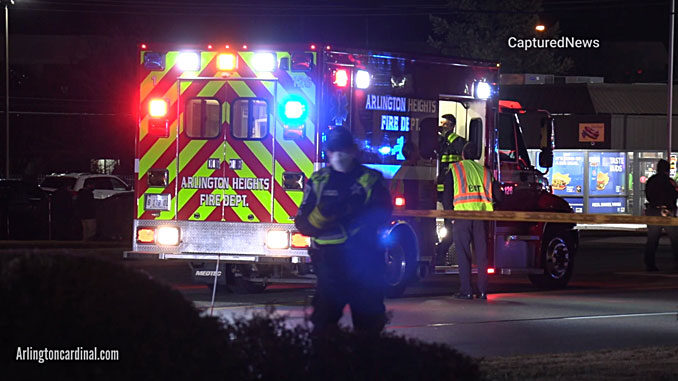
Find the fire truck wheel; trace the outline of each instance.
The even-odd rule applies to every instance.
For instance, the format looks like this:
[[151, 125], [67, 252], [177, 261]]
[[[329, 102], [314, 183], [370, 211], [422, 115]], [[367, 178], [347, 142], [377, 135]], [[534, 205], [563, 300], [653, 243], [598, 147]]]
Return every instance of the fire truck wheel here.
[[401, 296], [407, 287], [416, 277], [418, 265], [416, 258], [416, 249], [414, 246], [415, 239], [407, 239], [407, 235], [404, 231], [401, 234], [397, 234], [387, 248], [386, 253], [386, 288], [385, 293], [387, 297], [395, 298]]
[[564, 288], [568, 283], [572, 274], [574, 265], [574, 246], [567, 232], [559, 232], [546, 235], [544, 241], [544, 245], [542, 249], [542, 261], [544, 269], [544, 274], [530, 274], [529, 279], [536, 287], [548, 289], [553, 289]]

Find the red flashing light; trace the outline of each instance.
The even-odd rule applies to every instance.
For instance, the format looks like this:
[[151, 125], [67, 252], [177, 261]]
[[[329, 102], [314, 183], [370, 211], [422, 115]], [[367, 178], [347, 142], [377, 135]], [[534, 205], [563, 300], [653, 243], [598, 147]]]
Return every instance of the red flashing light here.
[[245, 43], [243, 46], [242, 44], [242, 49], [244, 50], [248, 49], [248, 47]]
[[311, 44], [310, 47], [311, 50], [316, 50], [316, 46], [315, 44]]
[[406, 201], [404, 197], [401, 197], [399, 196], [394, 199], [394, 205], [399, 207], [403, 207], [406, 205]]
[[226, 49], [230, 49], [230, 45], [228, 44], [226, 44], [225, 47]]
[[149, 109], [148, 114], [153, 118], [158, 118], [165, 117], [168, 111], [168, 106], [167, 102], [163, 99], [151, 99], [148, 105]]
[[343, 69], [339, 69], [335, 71], [334, 75], [334, 79], [333, 83], [338, 87], [345, 87], [348, 85], [349, 79], [347, 70]]
[[143, 50], [147, 49], [147, 44], [143, 43], [141, 45], [140, 43], [140, 48]]
[[330, 49], [331, 51], [331, 46], [329, 45], [328, 45], [324, 48], [329, 51]]
[[212, 44], [208, 44], [207, 47], [208, 50], [212, 50], [213, 49], [213, 45]]
[[488, 268], [487, 271], [488, 274], [495, 274], [495, 269], [493, 268]]

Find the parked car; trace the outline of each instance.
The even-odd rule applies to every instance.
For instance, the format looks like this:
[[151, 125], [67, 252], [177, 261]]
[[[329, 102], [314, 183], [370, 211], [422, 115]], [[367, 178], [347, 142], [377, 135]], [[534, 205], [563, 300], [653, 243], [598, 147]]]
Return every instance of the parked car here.
[[44, 239], [47, 235], [48, 208], [45, 194], [35, 185], [16, 179], [0, 179], [0, 239]]
[[40, 185], [41, 189], [50, 193], [54, 192], [65, 183], [69, 191], [73, 192], [74, 197], [80, 189], [90, 182], [94, 184], [94, 198], [101, 200], [116, 195], [130, 192], [132, 188], [117, 176], [111, 175], [83, 173], [66, 173], [62, 174], [53, 174], [46, 176]]

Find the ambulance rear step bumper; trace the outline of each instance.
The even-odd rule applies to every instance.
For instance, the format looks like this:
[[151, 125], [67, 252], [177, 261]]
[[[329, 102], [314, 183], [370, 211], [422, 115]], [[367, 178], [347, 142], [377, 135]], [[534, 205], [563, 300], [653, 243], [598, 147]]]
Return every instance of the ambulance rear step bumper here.
[[172, 259], [177, 260], [206, 261], [219, 261], [223, 263], [247, 263], [270, 264], [287, 264], [310, 263], [310, 258], [307, 254], [299, 255], [275, 257], [269, 256], [244, 255], [226, 254], [200, 253], [163, 253], [135, 251], [125, 251], [122, 258], [129, 259], [155, 259], [168, 260]]
[[[495, 269], [495, 273], [489, 275], [494, 275], [498, 274], [503, 275], [514, 275], [537, 274], [541, 274], [545, 271], [543, 269], [535, 268], [502, 268], [500, 269]], [[454, 265], [455, 266], [435, 266], [435, 274], [459, 274], [458, 266]], [[474, 275], [478, 273], [478, 269], [474, 267], [471, 271]]]

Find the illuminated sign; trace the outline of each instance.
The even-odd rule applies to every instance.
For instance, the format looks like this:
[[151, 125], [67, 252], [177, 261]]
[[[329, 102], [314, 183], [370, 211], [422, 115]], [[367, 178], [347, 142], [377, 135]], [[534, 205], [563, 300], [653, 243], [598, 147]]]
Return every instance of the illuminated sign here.
[[410, 117], [406, 116], [390, 115], [381, 115], [381, 131], [387, 131], [410, 132]]
[[372, 110], [398, 112], [408, 112], [434, 114], [438, 113], [438, 100], [433, 100], [417, 99], [413, 98], [397, 97], [386, 95], [380, 95], [368, 94], [366, 97], [365, 110]]

